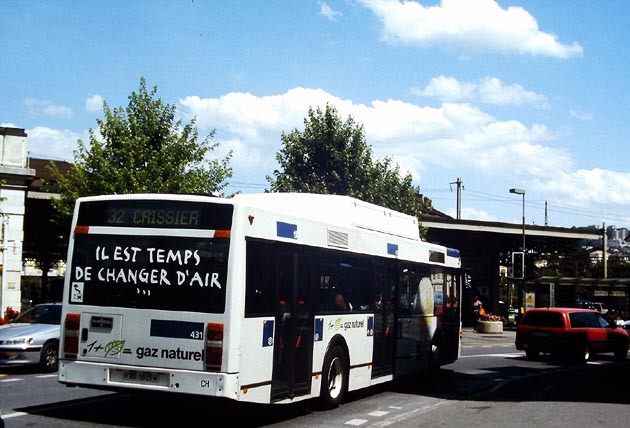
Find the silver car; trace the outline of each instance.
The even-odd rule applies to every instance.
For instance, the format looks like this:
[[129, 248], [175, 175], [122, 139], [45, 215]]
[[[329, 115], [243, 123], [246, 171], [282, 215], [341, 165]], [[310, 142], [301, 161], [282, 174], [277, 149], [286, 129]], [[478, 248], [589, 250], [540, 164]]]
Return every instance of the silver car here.
[[55, 372], [58, 368], [58, 358], [61, 312], [61, 303], [47, 303], [37, 305], [24, 312], [7, 324], [0, 325], [0, 366], [17, 366], [38, 365], [40, 369], [46, 372]]

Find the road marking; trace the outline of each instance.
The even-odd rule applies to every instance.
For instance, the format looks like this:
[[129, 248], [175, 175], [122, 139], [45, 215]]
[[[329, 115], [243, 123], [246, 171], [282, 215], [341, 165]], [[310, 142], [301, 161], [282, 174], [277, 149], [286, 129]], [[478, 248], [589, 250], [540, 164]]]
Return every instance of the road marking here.
[[485, 357], [483, 358], [490, 357], [503, 357], [514, 358], [523, 356], [524, 354], [523, 352], [520, 352], [516, 353], [504, 353], [488, 354], [484, 354], [468, 355], [460, 356], [460, 358], [476, 358]]
[[49, 374], [45, 375], [38, 375], [35, 377], [40, 378], [45, 378], [56, 377], [59, 375], [55, 374]]
[[368, 413], [369, 417], [370, 416], [380, 417], [388, 414], [391, 412], [383, 411], [377, 411], [379, 410]]
[[465, 344], [462, 345], [463, 348], [467, 348], [488, 347], [501, 347], [514, 346], [514, 342], [512, 341], [504, 341], [492, 342], [482, 341], [479, 341], [475, 342], [469, 342]]
[[405, 420], [418, 415], [432, 411], [441, 406], [447, 404], [447, 400], [443, 400], [432, 404], [403, 413], [397, 415], [393, 415], [389, 418], [372, 425], [372, 426], [377, 427], [386, 427], [395, 424], [399, 423]]
[[467, 375], [481, 375], [485, 374], [492, 373], [495, 371], [491, 369], [470, 369], [468, 370], [464, 370], [460, 372]]
[[16, 417], [18, 417], [26, 415], [28, 413], [22, 412], [12, 412], [14, 413], [4, 414], [2, 415], [2, 419], [4, 420]]
[[362, 419], [353, 419], [344, 423], [346, 425], [359, 426], [367, 422], [368, 422], [368, 420]]
[[4, 379], [0, 380], [0, 383], [6, 383], [18, 381], [22, 381], [24, 379], [20, 378], [10, 378], [8, 379]]

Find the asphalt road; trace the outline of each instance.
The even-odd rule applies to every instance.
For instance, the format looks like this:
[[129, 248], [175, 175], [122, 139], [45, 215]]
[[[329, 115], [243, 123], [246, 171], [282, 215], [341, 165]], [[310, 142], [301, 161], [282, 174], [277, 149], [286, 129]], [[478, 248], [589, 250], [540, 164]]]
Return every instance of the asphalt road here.
[[435, 375], [412, 378], [351, 394], [348, 401], [338, 408], [330, 411], [320, 411], [310, 403], [282, 406], [267, 406], [212, 400], [196, 397], [111, 393], [85, 389], [67, 388], [59, 384], [55, 377], [26, 371], [0, 371], [0, 404], [7, 428], [42, 426], [71, 428], [120, 427], [178, 427], [183, 425], [214, 426], [224, 423], [241, 428], [271, 426], [278, 428], [325, 427], [386, 427], [392, 425], [402, 428], [435, 427], [546, 427], [572, 428], [602, 426], [626, 426], [630, 411], [630, 360], [622, 363], [615, 362], [611, 356], [602, 356], [586, 365], [568, 365], [550, 359], [532, 362], [513, 347], [514, 333], [507, 331], [500, 335], [479, 335], [466, 330], [462, 343], [462, 356], [456, 363], [446, 366]]

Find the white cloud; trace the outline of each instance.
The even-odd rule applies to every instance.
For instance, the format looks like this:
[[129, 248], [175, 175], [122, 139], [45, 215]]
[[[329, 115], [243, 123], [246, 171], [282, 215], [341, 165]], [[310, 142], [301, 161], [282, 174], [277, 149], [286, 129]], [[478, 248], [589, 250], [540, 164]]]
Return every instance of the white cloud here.
[[521, 85], [515, 84], [506, 86], [497, 77], [488, 77], [481, 80], [478, 89], [481, 101], [485, 103], [499, 105], [531, 105], [545, 109], [550, 107], [545, 96], [530, 91], [526, 91]]
[[96, 94], [86, 99], [85, 104], [85, 109], [90, 112], [98, 112], [102, 110], [104, 101], [102, 96], [98, 94]]
[[[470, 207], [463, 206], [461, 209], [461, 219], [484, 221], [492, 222], [499, 221], [496, 216], [483, 210], [480, 210]], [[450, 209], [446, 211], [446, 214], [456, 219], [457, 215], [456, 209]]]
[[81, 135], [69, 130], [58, 130], [40, 126], [26, 130], [27, 136], [27, 148], [31, 157], [39, 157], [57, 159], [69, 161], [73, 161], [73, 153], [77, 146], [77, 141], [80, 139], [87, 141], [87, 132]]
[[345, 103], [349, 103], [318, 89], [307, 89], [299, 87], [289, 90], [285, 94], [259, 97], [248, 93], [232, 92], [218, 98], [201, 98], [197, 96], [190, 96], [180, 99], [179, 103], [183, 108], [184, 115], [188, 117], [197, 116], [197, 125], [204, 129], [220, 128], [224, 129], [238, 137], [247, 139], [250, 144], [268, 144], [271, 138], [278, 142], [282, 131], [289, 131], [294, 128], [301, 126], [310, 106], [324, 106], [328, 101], [339, 109]]
[[503, 106], [510, 105], [520, 106], [525, 105], [531, 105], [543, 109], [549, 108], [549, 104], [545, 96], [526, 90], [519, 84], [506, 85], [499, 79], [495, 77], [486, 77], [475, 82], [460, 82], [453, 77], [449, 77], [442, 75], [431, 79], [430, 83], [424, 89], [412, 88], [412, 93], [419, 96], [435, 97], [445, 101], [477, 100], [483, 103]]
[[564, 59], [575, 56], [582, 56], [583, 48], [577, 43], [569, 45], [560, 43], [555, 35], [541, 31], [535, 18], [523, 8], [514, 6], [504, 9], [494, 0], [443, 0], [436, 6], [424, 6], [416, 1], [380, 0], [358, 0], [367, 7], [383, 22], [383, 38], [390, 43], [406, 43], [422, 45], [446, 45], [471, 52], [497, 52], [548, 56]]
[[536, 184], [551, 194], [557, 195], [566, 202], [576, 205], [598, 208], [597, 204], [617, 204], [630, 205], [630, 173], [595, 168], [590, 170], [582, 169], [570, 172], [560, 171], [548, 180], [537, 180]]
[[593, 119], [593, 117], [591, 113], [585, 112], [580, 112], [572, 110], [571, 109], [570, 114], [570, 115], [576, 119], [582, 121], [589, 121]]
[[319, 2], [320, 8], [320, 15], [321, 15], [327, 18], [332, 21], [336, 20], [338, 17], [342, 16], [342, 13], [338, 11], [332, 9], [328, 4], [324, 2]]
[[262, 170], [269, 174], [273, 168], [275, 155], [281, 146], [280, 134], [296, 129], [303, 130], [303, 122], [309, 107], [324, 107], [327, 102], [336, 107], [342, 119], [352, 116], [356, 122], [364, 127], [366, 140], [378, 157], [390, 156], [400, 165], [402, 172], [410, 171], [418, 180], [427, 169], [447, 167], [455, 169], [459, 166], [478, 169], [488, 176], [519, 173], [543, 177], [571, 164], [573, 160], [567, 153], [544, 145], [555, 137], [544, 125], [527, 126], [516, 120], [500, 121], [478, 108], [465, 103], [445, 103], [438, 107], [421, 106], [397, 100], [376, 100], [368, 104], [358, 104], [333, 96], [320, 89], [294, 88], [280, 95], [258, 97], [248, 93], [230, 93], [218, 98], [203, 98], [191, 96], [179, 100], [184, 116], [188, 118], [196, 116], [198, 126], [203, 129], [217, 129], [216, 138], [227, 139], [240, 155], [231, 162], [235, 169]]
[[478, 88], [478, 85], [471, 83], [462, 83], [453, 77], [452, 77], [442, 75], [437, 77], [432, 78], [429, 84], [424, 89], [412, 88], [412, 93], [419, 96], [435, 97], [445, 101], [459, 101], [474, 98]]
[[23, 102], [29, 109], [29, 113], [37, 115], [42, 114], [48, 116], [62, 118], [68, 118], [73, 116], [72, 109], [67, 107], [61, 106], [56, 105], [50, 101], [46, 100], [42, 100], [34, 98], [26, 98]]

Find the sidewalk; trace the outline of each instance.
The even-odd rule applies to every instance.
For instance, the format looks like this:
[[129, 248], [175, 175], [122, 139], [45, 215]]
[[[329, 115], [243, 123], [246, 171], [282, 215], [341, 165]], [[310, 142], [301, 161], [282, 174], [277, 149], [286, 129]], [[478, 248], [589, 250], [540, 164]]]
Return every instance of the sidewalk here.
[[462, 346], [470, 345], [474, 345], [478, 346], [483, 343], [489, 345], [499, 345], [503, 346], [509, 343], [513, 347], [516, 333], [515, 328], [504, 328], [502, 333], [495, 333], [491, 334], [487, 333], [477, 333], [473, 332], [473, 327], [463, 327], [462, 330], [463, 337], [462, 338]]

